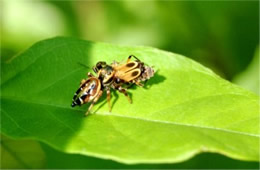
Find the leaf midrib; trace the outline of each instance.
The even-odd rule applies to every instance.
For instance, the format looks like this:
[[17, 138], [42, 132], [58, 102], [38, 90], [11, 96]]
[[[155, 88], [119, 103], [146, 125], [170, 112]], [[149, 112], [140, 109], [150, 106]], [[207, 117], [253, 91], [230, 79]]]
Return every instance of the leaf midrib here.
[[[117, 114], [109, 112], [103, 112], [105, 113], [100, 112], [96, 112], [94, 113], [100, 116], [111, 116], [118, 117], [122, 118], [139, 120], [144, 121], [155, 123], [170, 124], [170, 125], [183, 126], [195, 128], [205, 129], [221, 131], [234, 134], [243, 135], [260, 138], [260, 135], [247, 133], [247, 132], [234, 131], [234, 130], [220, 128], [205, 126], [196, 125], [184, 123], [171, 122], [167, 121], [159, 120], [147, 119], [139, 117], [132, 117], [124, 115]], [[81, 109], [76, 109], [59, 105], [48, 104], [44, 103], [36, 102], [32, 102], [21, 100], [10, 98], [5, 96], [1, 96], [1, 98], [6, 98], [6, 99], [20, 102], [32, 104], [55, 107], [65, 109], [76, 111], [80, 111], [85, 112], [85, 110]], [[60, 120], [58, 121], [62, 121], [57, 117], [55, 118]]]

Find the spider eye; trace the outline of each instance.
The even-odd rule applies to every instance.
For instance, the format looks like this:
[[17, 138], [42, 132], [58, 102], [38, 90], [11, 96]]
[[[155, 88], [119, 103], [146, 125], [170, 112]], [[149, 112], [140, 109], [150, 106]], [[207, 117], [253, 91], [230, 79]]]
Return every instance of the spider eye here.
[[98, 69], [101, 69], [102, 67], [101, 63], [99, 61], [96, 65], [97, 70]]
[[106, 66], [106, 62], [101, 61], [97, 63], [96, 66], [99, 70], [100, 69]]

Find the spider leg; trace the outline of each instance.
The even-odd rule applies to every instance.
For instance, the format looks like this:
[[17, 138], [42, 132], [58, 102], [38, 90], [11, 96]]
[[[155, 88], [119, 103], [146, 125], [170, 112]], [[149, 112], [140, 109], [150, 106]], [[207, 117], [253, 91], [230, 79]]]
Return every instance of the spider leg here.
[[118, 62], [114, 61], [113, 62], [111, 65], [112, 67], [116, 67], [120, 64]]
[[94, 77], [94, 75], [90, 72], [88, 72], [87, 75], [89, 78], [92, 77]]
[[[89, 78], [92, 77], [94, 77], [94, 75], [90, 72], [88, 72], [87, 75]], [[80, 83], [80, 86], [86, 82], [85, 78], [84, 80], [83, 78]]]
[[111, 95], [110, 88], [109, 88], [106, 90], [107, 94], [107, 100], [109, 107], [109, 113], [111, 110], [111, 102], [110, 104]]
[[119, 91], [119, 92], [124, 94], [127, 98], [129, 102], [129, 103], [133, 103], [132, 102], [129, 96], [128, 95], [127, 90], [123, 88], [120, 86], [115, 88]]
[[140, 61], [136, 56], [132, 55], [130, 55], [127, 60], [127, 63], [130, 62], [131, 58], [133, 57], [138, 61]]
[[85, 78], [84, 80], [83, 78], [80, 83], [80, 86], [86, 82]]
[[141, 83], [140, 80], [132, 80], [132, 83], [138, 85], [136, 86], [142, 87], [145, 85]]
[[139, 82], [135, 82], [135, 84], [141, 87], [145, 86], [143, 84]]
[[87, 116], [96, 102], [97, 102], [102, 95], [103, 91], [100, 90], [99, 94], [95, 97], [88, 109], [86, 113], [85, 112], [85, 116]]

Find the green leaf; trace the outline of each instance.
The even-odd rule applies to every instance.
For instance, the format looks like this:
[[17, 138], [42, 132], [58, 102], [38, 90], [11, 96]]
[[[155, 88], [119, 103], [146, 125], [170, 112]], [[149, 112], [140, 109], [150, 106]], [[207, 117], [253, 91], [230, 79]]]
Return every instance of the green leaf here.
[[253, 59], [246, 70], [243, 72], [239, 74], [234, 78], [233, 82], [255, 93], [256, 94], [260, 95], [259, 87], [260, 83], [259, 70], [259, 46], [256, 50], [255, 54]]
[[42, 142], [42, 147], [46, 154], [46, 163], [45, 168], [50, 169], [259, 169], [259, 162], [253, 162], [243, 161], [231, 159], [221, 155], [214, 153], [204, 153], [197, 155], [191, 159], [180, 163], [164, 164], [138, 164], [128, 165], [116, 162], [111, 160], [107, 160], [90, 157], [77, 154], [69, 154], [62, 152], [56, 150], [43, 143]]
[[[114, 45], [102, 43], [97, 43], [69, 38], [55, 38], [37, 43], [20, 55], [2, 62], [1, 80], [1, 113], [2, 117], [1, 130], [6, 135], [18, 138], [33, 138], [44, 142], [59, 150], [69, 153], [77, 153], [107, 159], [111, 159], [125, 163], [171, 163], [183, 161], [201, 152], [217, 152], [236, 159], [258, 161], [259, 157], [259, 99], [256, 95], [224, 80], [208, 69], [193, 61], [180, 55], [175, 54], [148, 47], [133, 47]], [[136, 55], [139, 59], [152, 66], [157, 70], [155, 76], [148, 81], [145, 88], [135, 87], [129, 89], [134, 104], [129, 104], [124, 95], [113, 92], [112, 103], [112, 112], [108, 113], [108, 106], [104, 95], [91, 111], [95, 113], [83, 118], [83, 116], [89, 105], [76, 108], [70, 107], [72, 97], [88, 70], [77, 63], [82, 63], [91, 67], [97, 62], [102, 60], [110, 63], [114, 60], [119, 61], [125, 61], [130, 54]]]
[[31, 168], [43, 168], [43, 166], [45, 162], [45, 154], [42, 149], [40, 144], [38, 142], [31, 140], [14, 140], [2, 135], [1, 136], [1, 145], [0, 149], [1, 155], [1, 161], [0, 168], [7, 169], [15, 169], [22, 168], [26, 169]]

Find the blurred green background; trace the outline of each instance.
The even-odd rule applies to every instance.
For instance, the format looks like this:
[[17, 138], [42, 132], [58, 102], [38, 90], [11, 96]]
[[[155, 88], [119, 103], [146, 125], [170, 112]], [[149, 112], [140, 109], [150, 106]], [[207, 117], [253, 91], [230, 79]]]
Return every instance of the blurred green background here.
[[[150, 46], [173, 52], [178, 53], [191, 58], [210, 68], [222, 77], [252, 91], [259, 95], [259, 1], [146, 1], [87, 1], [15, 0], [1, 0], [1, 57], [11, 57], [23, 51], [38, 41], [56, 36], [70, 36], [88, 40], [128, 45], [141, 45]], [[143, 165], [129, 166], [118, 164], [112, 161], [103, 161], [99, 159], [89, 158], [77, 155], [69, 155], [58, 152], [42, 143], [37, 149], [43, 150], [42, 157], [36, 167], [61, 168], [69, 167], [88, 168], [167, 168], [253, 168], [259, 167], [258, 163], [236, 161], [216, 154], [202, 154], [186, 162], [178, 164], [154, 165]], [[12, 153], [8, 161], [4, 160], [8, 157], [2, 157], [2, 162], [9, 162], [4, 166], [11, 166], [16, 159], [10, 161], [10, 159], [17, 154], [16, 149], [18, 145], [8, 147], [11, 152], [1, 148], [1, 153], [7, 153]], [[16, 168], [23, 167], [18, 161]], [[74, 160], [64, 163], [63, 159]], [[26, 160], [22, 160], [26, 165]], [[82, 162], [87, 162], [83, 166]], [[39, 151], [35, 153], [39, 155]]]

